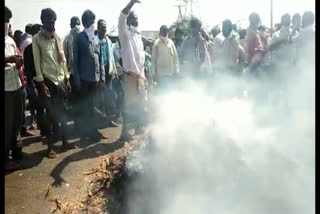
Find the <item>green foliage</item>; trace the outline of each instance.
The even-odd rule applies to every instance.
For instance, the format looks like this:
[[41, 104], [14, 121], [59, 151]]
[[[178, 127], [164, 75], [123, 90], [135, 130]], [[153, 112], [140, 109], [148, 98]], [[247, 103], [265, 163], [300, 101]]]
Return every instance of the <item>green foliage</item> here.
[[179, 19], [175, 22], [169, 27], [169, 36], [170, 38], [174, 38], [175, 30], [179, 28], [182, 30], [185, 37], [189, 35], [190, 29], [189, 22], [192, 17], [187, 17], [185, 18]]

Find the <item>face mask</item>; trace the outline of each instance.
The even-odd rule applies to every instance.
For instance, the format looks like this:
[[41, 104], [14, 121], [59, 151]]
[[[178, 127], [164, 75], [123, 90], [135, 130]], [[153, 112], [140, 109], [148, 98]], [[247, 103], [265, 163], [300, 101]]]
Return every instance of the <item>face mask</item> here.
[[131, 30], [135, 32], [138, 32], [138, 28], [134, 26], [130, 25], [129, 29], [130, 27], [130, 31]]
[[75, 25], [73, 29], [75, 29], [75, 31], [80, 32], [80, 25], [76, 25], [76, 27]]
[[161, 36], [160, 35], [160, 39], [164, 41], [165, 43], [168, 39], [168, 36], [165, 37]]
[[9, 28], [9, 23], [5, 23], [5, 27], [4, 25], [5, 29], [5, 36], [9, 35], [8, 34]]
[[90, 41], [92, 41], [94, 38], [95, 25], [93, 23], [90, 27], [85, 29], [86, 34], [87, 33], [89, 40]]

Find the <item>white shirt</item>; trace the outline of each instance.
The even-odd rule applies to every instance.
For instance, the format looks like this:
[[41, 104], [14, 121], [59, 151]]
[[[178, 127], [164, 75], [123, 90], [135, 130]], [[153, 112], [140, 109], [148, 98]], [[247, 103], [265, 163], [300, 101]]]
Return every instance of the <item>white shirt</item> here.
[[235, 68], [238, 66], [239, 60], [245, 61], [245, 55], [244, 50], [236, 38], [224, 38], [223, 42], [222, 43], [221, 49], [219, 53], [216, 57], [215, 66], [218, 67], [222, 67], [222, 68], [226, 67], [231, 68], [229, 67]]
[[119, 18], [118, 27], [118, 31], [121, 48], [121, 54], [123, 65], [124, 68], [126, 72], [132, 72], [138, 75], [142, 78], [145, 78], [144, 69], [145, 55], [141, 34], [130, 29], [127, 25], [127, 15], [121, 13]]
[[28, 36], [23, 42], [20, 47], [21, 52], [22, 56], [23, 56], [25, 48], [32, 43], [32, 37], [33, 36], [29, 35]]
[[[21, 81], [19, 75], [19, 71], [16, 66], [15, 63], [6, 63], [5, 66], [5, 91], [15, 91], [19, 89], [22, 86]], [[11, 56], [17, 55], [16, 46], [15, 42], [14, 41], [11, 37], [7, 36], [5, 38], [5, 58], [7, 58]]]

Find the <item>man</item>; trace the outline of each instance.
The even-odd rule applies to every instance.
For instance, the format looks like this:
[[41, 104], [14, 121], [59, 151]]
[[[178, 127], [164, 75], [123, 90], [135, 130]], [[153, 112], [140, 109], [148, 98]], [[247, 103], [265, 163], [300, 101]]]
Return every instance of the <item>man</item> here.
[[[292, 46], [289, 42], [291, 41], [291, 31], [290, 26], [291, 22], [291, 18], [290, 14], [284, 14], [281, 19], [281, 27], [279, 31], [275, 32], [271, 40], [271, 43], [269, 48], [272, 53], [271, 63], [274, 64], [283, 65], [287, 65], [292, 63], [293, 57], [293, 51]], [[279, 70], [283, 70], [285, 68], [283, 68]]]
[[174, 44], [172, 40], [168, 38], [169, 28], [165, 25], [160, 27], [159, 38], [154, 42], [152, 50], [152, 58], [151, 56], [152, 64], [152, 73], [156, 82], [162, 87], [168, 87], [168, 84], [170, 84], [170, 80], [173, 76], [179, 72], [179, 63], [177, 51]]
[[310, 11], [307, 11], [303, 14], [302, 19], [302, 30], [300, 34], [298, 36], [293, 38], [293, 41], [297, 50], [297, 54], [296, 59], [298, 64], [303, 67], [304, 66], [314, 66], [315, 64], [315, 33], [314, 24], [315, 18], [314, 13]]
[[139, 134], [142, 130], [142, 126], [144, 121], [146, 90], [146, 81], [144, 70], [145, 55], [143, 43], [141, 35], [137, 28], [138, 26], [138, 17], [134, 12], [130, 11], [134, 4], [141, 2], [138, 0], [131, 0], [128, 4], [122, 11], [119, 18], [118, 26], [118, 30], [121, 47], [121, 54], [124, 71], [123, 83], [124, 91], [124, 101], [123, 122], [123, 126], [121, 136], [121, 140], [129, 140], [133, 137], [129, 134], [128, 129], [129, 115], [137, 122], [136, 134]]
[[219, 55], [221, 55], [222, 46], [223, 44], [224, 38], [219, 27], [214, 27], [211, 31], [213, 38], [213, 42], [211, 56], [211, 60], [215, 71], [216, 67], [216, 60]]
[[257, 30], [260, 25], [261, 21], [260, 16], [256, 13], [255, 12], [250, 14], [249, 19], [250, 24], [247, 30], [247, 42], [245, 50], [247, 51], [246, 56], [247, 56], [247, 60], [246, 60], [249, 65], [249, 70], [254, 72], [262, 60], [263, 56], [263, 51], [262, 53], [263, 47], [262, 42]]
[[182, 45], [181, 56], [181, 58], [183, 66], [183, 70], [195, 77], [199, 77], [200, 68], [205, 61], [207, 52], [204, 38], [201, 35], [201, 30], [202, 24], [200, 20], [196, 18], [192, 18], [190, 21], [190, 36], [187, 37], [184, 41]]
[[[29, 91], [29, 102], [31, 117], [31, 129], [35, 129], [36, 125], [36, 121], [41, 132], [39, 133], [42, 135], [46, 134], [45, 133], [43, 122], [44, 110], [43, 106], [41, 106], [39, 102], [38, 91], [41, 91], [40, 90], [35, 83], [36, 82], [32, 79], [36, 76], [33, 53], [32, 43], [25, 48], [23, 56], [24, 60], [24, 69], [27, 80], [27, 91]], [[33, 36], [37, 34], [40, 30], [42, 25], [38, 24], [34, 24], [32, 27], [31, 31], [31, 35]]]
[[179, 28], [178, 27], [175, 31], [175, 35], [174, 44], [176, 48], [178, 55], [178, 56], [180, 60], [181, 50], [181, 49], [184, 37], [183, 39], [183, 31]]
[[25, 30], [25, 34], [23, 34], [21, 40], [22, 42], [20, 48], [22, 55], [24, 54], [24, 51], [26, 47], [30, 44], [31, 44], [32, 40], [32, 34], [31, 36], [32, 28], [33, 25], [32, 24], [28, 24], [27, 26], [26, 24]]
[[243, 49], [245, 50], [246, 45], [246, 41], [247, 31], [246, 29], [240, 29], [239, 32], [239, 42]]
[[9, 8], [5, 7], [5, 72], [5, 114], [5, 170], [11, 170], [16, 169], [19, 167], [17, 163], [9, 159], [9, 153], [12, 149], [12, 158], [15, 159], [17, 155], [22, 154], [21, 141], [19, 134], [21, 129], [23, 113], [23, 101], [22, 86], [21, 81], [19, 77], [19, 70], [23, 64], [22, 57], [17, 55], [17, 49], [16, 45], [14, 41], [8, 34], [9, 26], [9, 22], [12, 17], [12, 13]]
[[[111, 41], [106, 34], [107, 30], [107, 25], [105, 20], [100, 19], [98, 22], [98, 33], [95, 37], [96, 43], [97, 44], [101, 54], [104, 61], [105, 76], [105, 87], [102, 91], [102, 103], [104, 111], [109, 117], [114, 113], [118, 110], [116, 108], [115, 110], [116, 95], [112, 85], [114, 78], [116, 78], [117, 74], [117, 70], [113, 54], [112, 44]], [[110, 119], [109, 121], [108, 119], [109, 126], [115, 127], [118, 125]], [[105, 109], [106, 106], [106, 111]]]
[[73, 52], [74, 67], [73, 74], [76, 87], [80, 89], [81, 93], [80, 97], [81, 107], [81, 115], [79, 128], [81, 128], [82, 140], [86, 140], [89, 139], [96, 142], [107, 138], [99, 132], [96, 120], [95, 108], [97, 107], [97, 101], [98, 89], [105, 87], [105, 75], [104, 60], [102, 55], [100, 55], [100, 48], [94, 43], [95, 35], [94, 36], [95, 28], [95, 14], [90, 10], [85, 10], [82, 16], [82, 23], [84, 27], [84, 30], [78, 34], [74, 41], [74, 54]]
[[54, 123], [58, 124], [61, 123], [61, 132], [63, 145], [66, 149], [70, 147], [66, 137], [66, 122], [65, 101], [71, 90], [71, 87], [69, 81], [69, 75], [66, 64], [66, 61], [63, 49], [63, 44], [61, 40], [55, 32], [56, 12], [49, 8], [41, 10], [41, 18], [42, 26], [39, 33], [33, 37], [32, 44], [36, 76], [34, 79], [40, 87], [40, 92], [41, 104], [43, 104], [46, 109], [46, 123], [48, 150], [48, 158], [56, 158], [56, 153], [53, 146], [55, 140], [53, 136], [53, 129]]
[[301, 15], [299, 13], [295, 13], [292, 18], [292, 25], [291, 27], [292, 31], [291, 36], [294, 37], [298, 35], [301, 31], [302, 30], [301, 27]]
[[71, 18], [70, 25], [71, 29], [69, 34], [65, 37], [63, 45], [64, 47], [64, 51], [66, 58], [67, 62], [67, 66], [70, 73], [70, 78], [72, 78], [73, 72], [73, 53], [74, 39], [80, 32], [80, 19], [77, 17], [75, 16]]
[[70, 75], [70, 82], [72, 89], [72, 93], [70, 97], [70, 103], [72, 107], [72, 114], [74, 122], [74, 127], [76, 131], [76, 132], [80, 132], [79, 123], [78, 118], [79, 120], [80, 109], [79, 102], [80, 96], [80, 92], [75, 85], [74, 77], [73, 73], [74, 63], [73, 55], [74, 43], [75, 38], [80, 32], [80, 20], [77, 16], [73, 16], [70, 21], [70, 25], [71, 29], [69, 33], [65, 38], [63, 43], [64, 51], [66, 57], [68, 70]]
[[234, 32], [232, 22], [228, 19], [224, 21], [223, 20], [222, 29], [222, 33], [224, 37], [220, 54], [217, 57], [216, 67], [218, 71], [223, 72], [227, 72], [233, 74], [238, 74], [242, 72], [243, 72], [245, 57], [244, 50], [239, 43]]

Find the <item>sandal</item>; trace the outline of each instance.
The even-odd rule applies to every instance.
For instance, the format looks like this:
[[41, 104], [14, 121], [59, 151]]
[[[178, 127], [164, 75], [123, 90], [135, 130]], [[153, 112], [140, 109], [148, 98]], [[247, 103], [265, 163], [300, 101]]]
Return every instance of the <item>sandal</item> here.
[[48, 149], [48, 158], [51, 159], [55, 159], [57, 157], [56, 153], [54, 149]]

